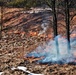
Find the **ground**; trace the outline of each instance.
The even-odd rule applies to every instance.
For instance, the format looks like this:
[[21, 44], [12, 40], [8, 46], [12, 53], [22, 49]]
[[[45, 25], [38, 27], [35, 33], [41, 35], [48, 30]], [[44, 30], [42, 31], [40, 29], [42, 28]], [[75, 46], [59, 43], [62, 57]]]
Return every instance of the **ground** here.
[[[40, 25], [42, 21], [42, 16], [39, 14], [34, 14], [22, 13], [23, 9], [11, 8], [5, 8], [4, 19], [3, 17], [4, 21], [2, 35], [2, 39], [0, 41], [0, 72], [4, 72], [5, 73], [1, 75], [27, 75], [29, 74], [22, 72], [24, 71], [16, 70], [12, 71], [11, 69], [12, 67], [23, 66], [27, 67], [28, 70], [34, 73], [40, 73], [46, 75], [75, 75], [76, 73], [76, 67], [75, 63], [63, 64], [62, 65], [58, 64], [40, 64], [35, 62], [35, 60], [39, 60], [39, 58], [33, 58], [35, 57], [30, 58], [26, 58], [25, 55], [30, 52], [34, 50], [35, 50], [35, 48], [39, 45], [44, 43], [50, 39], [53, 39], [53, 35], [50, 33], [54, 32], [52, 30], [52, 26], [50, 22], [51, 28], [49, 25], [48, 31], [47, 29], [46, 34], [41, 34], [43, 35], [38, 36], [38, 34], [41, 29]], [[62, 18], [61, 20], [57, 19], [59, 20], [58, 22], [59, 26], [58, 31], [59, 35], [61, 32], [62, 34], [65, 33], [65, 23]], [[76, 15], [72, 20], [71, 22], [71, 26], [72, 30], [75, 28], [76, 24]], [[58, 17], [64, 18], [64, 16], [60, 15]]]

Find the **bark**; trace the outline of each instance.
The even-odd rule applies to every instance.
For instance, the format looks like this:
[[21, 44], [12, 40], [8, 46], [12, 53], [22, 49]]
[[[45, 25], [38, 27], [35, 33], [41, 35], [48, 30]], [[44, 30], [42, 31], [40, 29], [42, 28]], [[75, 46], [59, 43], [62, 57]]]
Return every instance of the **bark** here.
[[68, 46], [68, 50], [70, 50], [70, 22], [69, 18], [70, 20], [69, 9], [69, 0], [65, 0], [65, 14], [66, 16], [65, 17], [66, 21], [65, 19], [66, 24], [67, 34]]
[[57, 30], [57, 20], [55, 7], [55, 0], [52, 0], [52, 4], [53, 16], [53, 25], [54, 33], [54, 37], [56, 37], [58, 35]]
[[1, 6], [1, 10], [0, 21], [0, 40], [2, 37], [2, 32], [3, 20], [3, 6]]
[[54, 37], [56, 46], [57, 54], [57, 58], [59, 58], [60, 52], [59, 54], [59, 49], [58, 38], [55, 37], [58, 35], [57, 30], [57, 19], [55, 7], [56, 0], [52, 0], [52, 4], [53, 16], [53, 25]]

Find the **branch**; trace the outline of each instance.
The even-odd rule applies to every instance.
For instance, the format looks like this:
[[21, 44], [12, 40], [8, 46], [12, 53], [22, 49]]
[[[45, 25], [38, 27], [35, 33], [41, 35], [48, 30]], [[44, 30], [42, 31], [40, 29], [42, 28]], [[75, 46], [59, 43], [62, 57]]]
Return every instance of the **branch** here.
[[46, 4], [50, 7], [51, 7], [51, 3], [47, 0], [45, 0]]

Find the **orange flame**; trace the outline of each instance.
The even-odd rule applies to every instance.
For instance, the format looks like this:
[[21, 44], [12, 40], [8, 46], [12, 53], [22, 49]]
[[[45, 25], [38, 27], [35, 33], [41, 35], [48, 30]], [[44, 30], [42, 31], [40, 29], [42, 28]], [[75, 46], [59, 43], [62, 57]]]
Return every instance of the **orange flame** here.
[[29, 34], [32, 36], [37, 36], [39, 34], [37, 32], [29, 31]]

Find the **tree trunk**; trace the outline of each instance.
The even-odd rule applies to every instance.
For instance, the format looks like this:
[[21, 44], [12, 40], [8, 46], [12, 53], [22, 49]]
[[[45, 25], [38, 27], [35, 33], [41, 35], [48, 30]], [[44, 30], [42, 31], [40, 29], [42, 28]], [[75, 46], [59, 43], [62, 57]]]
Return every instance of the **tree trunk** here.
[[0, 9], [1, 9], [0, 21], [0, 40], [2, 37], [2, 32], [3, 20], [3, 7], [2, 5]]
[[65, 19], [66, 24], [67, 34], [68, 46], [68, 53], [70, 49], [70, 24], [69, 17], [70, 19], [69, 12], [69, 0], [65, 0], [65, 13], [66, 17], [65, 15], [66, 21]]
[[53, 26], [54, 32], [54, 36], [55, 38], [58, 34], [57, 33], [57, 20], [55, 7], [55, 0], [52, 0], [52, 4], [53, 16]]
[[55, 37], [58, 35], [57, 30], [57, 20], [55, 7], [56, 0], [52, 0], [52, 4], [53, 16], [53, 26], [54, 36], [55, 42], [57, 53], [57, 58], [59, 58], [60, 52], [59, 54], [59, 49], [58, 38]]

